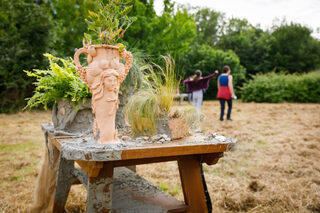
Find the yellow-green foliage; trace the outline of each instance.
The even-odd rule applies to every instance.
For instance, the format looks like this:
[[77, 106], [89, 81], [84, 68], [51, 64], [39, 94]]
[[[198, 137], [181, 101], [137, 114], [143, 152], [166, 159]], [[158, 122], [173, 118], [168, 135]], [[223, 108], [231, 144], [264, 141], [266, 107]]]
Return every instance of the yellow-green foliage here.
[[132, 96], [126, 105], [126, 119], [131, 126], [134, 133], [142, 132], [149, 133], [153, 133], [156, 131], [155, 118], [169, 116], [173, 102], [173, 98], [179, 87], [179, 81], [176, 76], [174, 68], [175, 68], [175, 64], [173, 60], [170, 56], [162, 56], [165, 62], [165, 69], [156, 64], [152, 67], [151, 65], [147, 66], [147, 70], [145, 72], [145, 81], [143, 84], [144, 86], [137, 93]]
[[43, 105], [45, 109], [61, 99], [65, 99], [74, 102], [80, 102], [85, 99], [92, 97], [89, 89], [82, 80], [77, 73], [75, 69], [75, 65], [72, 59], [64, 59], [56, 57], [50, 54], [44, 54], [44, 56], [48, 58], [49, 62], [49, 68], [45, 70], [34, 69], [33, 71], [25, 71], [29, 77], [34, 77], [36, 78], [34, 95], [30, 98], [28, 98], [28, 103], [24, 109], [33, 107], [39, 104]]
[[[126, 6], [127, 0], [110, 0], [105, 4], [101, 1], [96, 1], [99, 6], [99, 10], [95, 12], [89, 10], [89, 17], [85, 20], [88, 26], [88, 31], [91, 33], [85, 33], [84, 35], [87, 40], [92, 40], [96, 44], [108, 44], [115, 45], [119, 39], [123, 37], [125, 32], [130, 26], [137, 18], [135, 17], [128, 17], [127, 15], [133, 7], [133, 5], [130, 6]], [[124, 47], [121, 43], [120, 49]]]
[[151, 65], [148, 70], [149, 72], [149, 76], [147, 79], [156, 91], [158, 99], [158, 104], [161, 111], [160, 113], [168, 114], [170, 111], [171, 107], [173, 103], [173, 99], [178, 90], [180, 81], [177, 77], [175, 71], [175, 63], [173, 59], [169, 56], [162, 56], [162, 57], [165, 62], [165, 69], [164, 69], [160, 66], [156, 64], [154, 64], [155, 70]]
[[126, 120], [129, 122], [134, 133], [143, 132], [148, 132], [153, 133], [156, 131], [155, 124], [155, 119], [159, 113], [159, 108], [157, 104], [157, 98], [155, 90], [152, 88], [147, 88], [139, 91], [131, 97], [125, 107], [126, 116]]

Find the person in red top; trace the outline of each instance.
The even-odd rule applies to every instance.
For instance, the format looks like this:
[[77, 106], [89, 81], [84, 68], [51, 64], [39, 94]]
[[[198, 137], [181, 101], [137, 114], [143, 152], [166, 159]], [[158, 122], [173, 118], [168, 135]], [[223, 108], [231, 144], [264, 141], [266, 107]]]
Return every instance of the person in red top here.
[[207, 90], [209, 86], [209, 83], [210, 79], [211, 79], [218, 74], [218, 70], [216, 70], [213, 74], [203, 77], [202, 78], [202, 73], [200, 70], [196, 70], [195, 75], [184, 80], [184, 83], [187, 84], [187, 92], [192, 92], [194, 107], [198, 109], [199, 113], [201, 110], [201, 108], [203, 96], [203, 90]]
[[218, 91], [217, 98], [219, 99], [221, 108], [220, 116], [220, 120], [223, 121], [225, 105], [225, 102], [226, 100], [228, 105], [227, 120], [232, 120], [231, 118], [232, 102], [232, 98], [235, 98], [236, 100], [236, 97], [234, 93], [232, 80], [233, 80], [232, 76], [230, 74], [231, 70], [229, 66], [227, 66], [227, 65], [223, 67], [222, 74], [218, 77], [218, 81], [217, 83], [218, 87]]

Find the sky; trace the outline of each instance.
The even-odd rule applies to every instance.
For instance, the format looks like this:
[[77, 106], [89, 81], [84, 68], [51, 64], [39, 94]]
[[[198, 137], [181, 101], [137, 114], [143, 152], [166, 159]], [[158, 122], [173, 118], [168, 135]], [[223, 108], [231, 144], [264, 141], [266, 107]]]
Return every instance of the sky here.
[[[252, 24], [255, 26], [259, 24], [263, 30], [270, 29], [273, 23], [278, 23], [285, 18], [289, 24], [292, 20], [292, 22], [301, 24], [307, 26], [313, 30], [312, 36], [320, 39], [320, 0], [173, 0], [180, 4], [188, 4], [192, 6], [208, 7], [219, 12], [223, 12], [227, 18], [245, 18]], [[163, 0], [155, 0], [155, 9], [158, 15], [162, 12], [163, 6]]]

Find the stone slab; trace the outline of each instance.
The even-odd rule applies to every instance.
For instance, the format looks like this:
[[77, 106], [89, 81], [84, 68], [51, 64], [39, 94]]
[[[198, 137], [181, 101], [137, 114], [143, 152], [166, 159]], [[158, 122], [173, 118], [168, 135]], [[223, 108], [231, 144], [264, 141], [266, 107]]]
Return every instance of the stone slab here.
[[114, 169], [114, 177], [112, 197], [112, 212], [131, 213], [156, 213], [179, 212], [184, 212], [188, 207], [168, 194], [157, 187], [153, 185], [146, 180], [130, 170], [126, 168], [122, 167], [118, 167]]

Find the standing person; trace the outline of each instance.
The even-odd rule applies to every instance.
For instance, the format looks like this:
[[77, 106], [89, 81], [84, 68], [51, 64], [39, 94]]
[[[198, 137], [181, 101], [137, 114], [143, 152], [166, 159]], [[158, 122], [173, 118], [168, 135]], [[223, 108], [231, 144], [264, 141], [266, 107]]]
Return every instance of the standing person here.
[[188, 103], [191, 104], [192, 96], [192, 91], [189, 90], [189, 87], [187, 83], [186, 85], [186, 91], [188, 95]]
[[217, 83], [218, 87], [218, 91], [217, 98], [219, 99], [221, 108], [220, 119], [222, 121], [223, 121], [225, 105], [225, 101], [227, 101], [228, 106], [227, 119], [228, 120], [232, 121], [231, 117], [232, 103], [232, 98], [236, 98], [235, 94], [234, 93], [232, 79], [233, 81], [233, 77], [230, 74], [231, 70], [229, 66], [228, 67], [227, 65], [223, 67], [222, 74], [218, 77], [218, 81]]
[[202, 73], [200, 70], [196, 70], [195, 75], [184, 80], [184, 83], [187, 84], [188, 92], [192, 92], [192, 96], [194, 105], [194, 107], [198, 109], [199, 113], [201, 110], [201, 108], [203, 96], [203, 89], [207, 90], [209, 86], [209, 83], [210, 79], [211, 79], [218, 74], [218, 73], [217, 69], [213, 74], [203, 77], [202, 78]]

